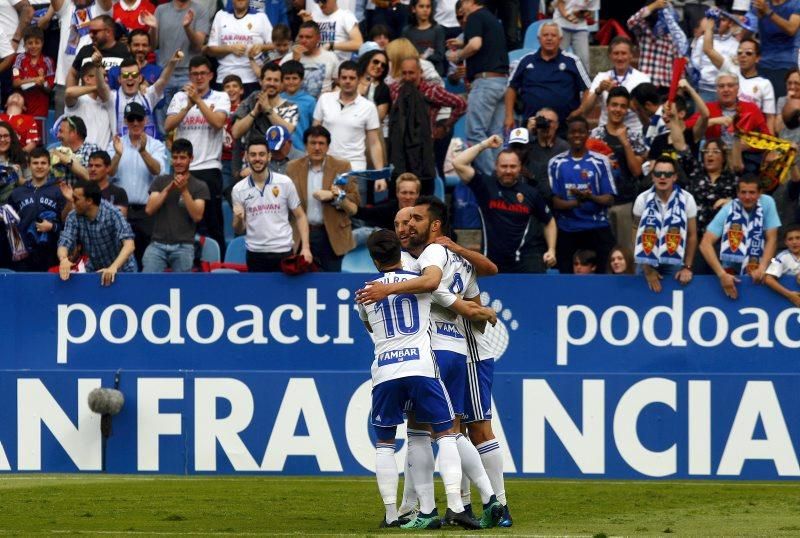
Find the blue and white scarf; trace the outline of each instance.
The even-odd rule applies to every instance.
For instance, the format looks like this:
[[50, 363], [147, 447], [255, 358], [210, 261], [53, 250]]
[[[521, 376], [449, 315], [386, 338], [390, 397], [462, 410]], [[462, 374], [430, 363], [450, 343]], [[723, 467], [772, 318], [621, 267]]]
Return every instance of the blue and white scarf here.
[[764, 218], [762, 205], [759, 201], [755, 208], [748, 214], [738, 199], [734, 199], [731, 205], [731, 210], [724, 225], [720, 249], [720, 259], [724, 262], [736, 264], [741, 264], [741, 274], [745, 274], [750, 262], [757, 263], [763, 255], [764, 245]]
[[683, 263], [687, 232], [687, 217], [686, 208], [689, 195], [676, 184], [667, 203], [667, 211], [662, 220], [655, 187], [653, 187], [646, 193], [645, 208], [642, 214], [636, 236], [635, 257], [635, 263], [656, 266], [661, 264], [676, 265]]
[[0, 221], [5, 222], [6, 233], [13, 261], [19, 261], [27, 257], [28, 253], [18, 229], [19, 219], [18, 215], [10, 204], [0, 205]]
[[689, 50], [689, 42], [679, 23], [677, 11], [670, 6], [659, 10], [657, 20], [654, 26], [653, 31], [656, 37], [661, 37], [666, 34], [670, 34], [677, 56], [686, 56]]

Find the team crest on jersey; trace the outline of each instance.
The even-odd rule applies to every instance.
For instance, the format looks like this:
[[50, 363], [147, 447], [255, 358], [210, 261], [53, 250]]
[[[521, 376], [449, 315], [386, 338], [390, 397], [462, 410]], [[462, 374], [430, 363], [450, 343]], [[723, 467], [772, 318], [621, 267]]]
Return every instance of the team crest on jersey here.
[[642, 234], [641, 241], [643, 251], [646, 255], [650, 255], [653, 250], [657, 240], [657, 235], [655, 227], [646, 227]]
[[738, 250], [740, 244], [743, 238], [743, 232], [741, 224], [737, 223], [733, 223], [730, 227], [728, 234], [728, 240], [731, 250], [734, 251]]
[[681, 238], [680, 229], [676, 227], [670, 227], [665, 235], [665, 239], [667, 251], [670, 255], [674, 254], [677, 250], [681, 243]]
[[251, 30], [252, 28], [252, 23], [248, 23], [247, 26], [248, 30]]
[[280, 191], [279, 186], [276, 185], [272, 187], [272, 193], [274, 197], [277, 197], [280, 193]]
[[566, 68], [566, 64], [562, 62], [562, 63], [559, 64], [559, 70], [564, 71]]
[[524, 199], [524, 194], [522, 193], [517, 193], [516, 196], [516, 198], [519, 203], [523, 203]]

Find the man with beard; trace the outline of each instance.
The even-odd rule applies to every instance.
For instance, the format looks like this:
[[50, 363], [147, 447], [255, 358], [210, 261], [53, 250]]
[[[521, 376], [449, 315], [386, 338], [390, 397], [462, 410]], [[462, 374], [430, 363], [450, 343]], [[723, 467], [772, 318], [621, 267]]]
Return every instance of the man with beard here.
[[189, 169], [193, 154], [193, 148], [190, 142], [184, 139], [178, 139], [173, 142], [171, 150], [174, 174], [170, 176], [165, 175], [157, 177], [152, 183], [146, 209], [147, 215], [154, 218], [152, 241], [143, 254], [143, 272], [162, 272], [168, 268], [175, 272], [191, 272], [194, 260], [194, 240], [197, 223], [202, 219], [206, 202], [210, 197], [207, 185], [191, 175]]
[[245, 233], [246, 261], [249, 272], [279, 272], [281, 260], [292, 253], [293, 243], [292, 227], [289, 221], [289, 212], [294, 216], [301, 243], [300, 253], [309, 264], [313, 259], [310, 247], [309, 223], [292, 179], [284, 175], [271, 172], [268, 168], [270, 154], [266, 139], [259, 137], [249, 139], [247, 146], [247, 157], [251, 171], [250, 175], [236, 184], [232, 189], [233, 227], [236, 233]]
[[[486, 230], [485, 249], [489, 258], [498, 265], [500, 272], [529, 273], [542, 273], [556, 264], [556, 226], [549, 208], [537, 188], [521, 179], [522, 166], [519, 157], [513, 150], [505, 149], [496, 157], [495, 174], [489, 177], [473, 169], [473, 162], [480, 153], [488, 148], [499, 149], [503, 142], [501, 137], [494, 135], [480, 143], [465, 150], [454, 159], [453, 164], [457, 174], [474, 192], [483, 212]], [[543, 235], [547, 249], [543, 248], [541, 235], [531, 233], [533, 216], [544, 226]]]
[[[435, 285], [433, 295], [434, 305], [431, 312], [434, 330], [431, 335], [431, 346], [435, 353], [441, 377], [450, 397], [455, 415], [454, 431], [464, 474], [478, 486], [483, 504], [483, 516], [480, 522], [481, 529], [496, 526], [503, 517], [503, 508], [496, 498], [493, 487], [495, 483], [487, 474], [477, 448], [460, 434], [460, 416], [474, 412], [465, 392], [469, 385], [467, 377], [467, 347], [475, 342], [473, 323], [459, 318], [459, 314], [470, 321], [493, 320], [492, 312], [480, 305], [476, 276], [496, 274], [498, 268], [490, 261], [478, 253], [468, 254], [475, 264], [435, 241], [442, 240], [447, 223], [446, 206], [435, 197], [420, 197], [413, 208], [408, 226], [408, 253], [416, 258], [424, 281], [400, 284], [422, 289], [431, 284]], [[409, 418], [409, 470], [430, 465], [432, 471], [433, 457], [428, 455], [430, 443], [427, 430]], [[382, 301], [385, 293], [422, 293], [403, 289], [392, 291], [394, 284], [374, 290], [374, 285], [359, 292], [359, 302]], [[465, 507], [464, 513], [448, 513], [444, 521], [470, 528], [472, 512]], [[424, 492], [433, 487], [432, 482], [417, 483], [415, 479], [427, 477], [428, 472], [411, 477], [414, 490]], [[410, 510], [414, 500], [410, 485], [406, 490], [401, 511]], [[420, 528], [424, 526], [428, 506], [420, 506]], [[402, 237], [404, 222], [403, 215], [397, 215], [396, 224]], [[481, 400], [482, 410], [490, 406]], [[420, 492], [419, 499], [422, 503], [424, 495]]]
[[275, 63], [269, 63], [264, 65], [261, 71], [261, 92], [255, 92], [249, 95], [238, 107], [236, 113], [236, 120], [230, 132], [235, 140], [245, 137], [265, 137], [270, 126], [279, 125], [285, 128], [291, 134], [295, 129], [299, 116], [298, 106], [282, 98], [280, 94], [282, 83], [282, 74], [280, 66]]
[[107, 71], [113, 67], [119, 66], [125, 58], [130, 58], [131, 54], [127, 46], [115, 40], [115, 23], [113, 18], [108, 15], [100, 15], [90, 20], [89, 29], [92, 43], [84, 46], [79, 50], [68, 73], [67, 80], [67, 87], [76, 85], [78, 81], [78, 76], [84, 64], [97, 61], [92, 56], [99, 52], [102, 58], [102, 68]]

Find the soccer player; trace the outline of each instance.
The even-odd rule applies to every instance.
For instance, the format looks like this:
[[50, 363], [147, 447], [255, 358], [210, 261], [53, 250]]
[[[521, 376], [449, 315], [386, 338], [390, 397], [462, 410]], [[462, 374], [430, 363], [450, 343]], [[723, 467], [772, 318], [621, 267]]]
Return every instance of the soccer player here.
[[[464, 333], [456, 326], [458, 313], [469, 319], [480, 320], [488, 309], [483, 309], [478, 299], [479, 293], [475, 276], [476, 270], [470, 262], [441, 245], [432, 242], [443, 235], [447, 225], [446, 205], [434, 197], [421, 197], [416, 203], [407, 222], [408, 213], [398, 212], [395, 223], [398, 236], [407, 235], [409, 255], [418, 258], [415, 264], [424, 271], [433, 266], [432, 274], [439, 276], [430, 317], [434, 323], [431, 343], [442, 380], [450, 396], [455, 414], [454, 429], [464, 474], [478, 486], [484, 505], [481, 528], [494, 527], [502, 518], [503, 507], [497, 500], [477, 450], [460, 432], [460, 417], [465, 411], [465, 389], [467, 385], [467, 344]], [[427, 465], [433, 470], [433, 458], [430, 452], [430, 438], [422, 425], [416, 423], [413, 413], [409, 413], [407, 469]], [[433, 484], [417, 484], [410, 474], [406, 478], [401, 514], [408, 512], [415, 501], [413, 493], [421, 489], [433, 488]], [[482, 255], [475, 253], [473, 258], [483, 274], [496, 274], [497, 267]], [[472, 301], [461, 300], [463, 294]], [[450, 242], [454, 249], [461, 248]]]
[[[376, 477], [386, 511], [381, 527], [425, 528], [433, 529], [441, 527], [432, 489], [420, 497], [421, 509], [418, 518], [403, 524], [398, 517], [396, 502], [398, 475], [394, 454], [395, 450], [396, 426], [402, 423], [405, 403], [410, 400], [416, 410], [417, 420], [431, 425], [439, 450], [439, 465], [446, 492], [448, 508], [445, 519], [470, 529], [479, 528], [464, 510], [460, 495], [461, 465], [455, 436], [452, 432], [453, 410], [446, 390], [438, 377], [428, 334], [430, 322], [431, 295], [427, 294], [396, 294], [368, 306], [359, 305], [359, 314], [375, 343], [375, 358], [371, 367], [373, 385], [371, 418], [376, 435]], [[374, 263], [383, 274], [372, 284], [411, 280], [419, 276], [402, 270], [399, 239], [392, 231], [380, 230], [368, 237], [367, 245]], [[424, 469], [411, 469], [417, 475], [428, 471]], [[426, 477], [419, 477], [420, 484]]]

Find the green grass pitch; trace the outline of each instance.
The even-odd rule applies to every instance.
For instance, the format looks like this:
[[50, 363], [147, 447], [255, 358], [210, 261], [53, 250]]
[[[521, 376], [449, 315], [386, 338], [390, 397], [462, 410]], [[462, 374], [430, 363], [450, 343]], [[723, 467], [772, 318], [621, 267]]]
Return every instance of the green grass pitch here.
[[[376, 527], [382, 515], [382, 505], [373, 478], [299, 477], [188, 477], [52, 475], [9, 475], [0, 477], [0, 534], [22, 535], [67, 534], [142, 535], [315, 535], [387, 535], [410, 534], [397, 529], [379, 531]], [[482, 535], [551, 535], [592, 536], [599, 535], [800, 536], [800, 483], [568, 481], [508, 479], [507, 489], [515, 527], [477, 532]], [[444, 509], [443, 492], [436, 490], [441, 514]], [[461, 532], [452, 528], [427, 535]]]

